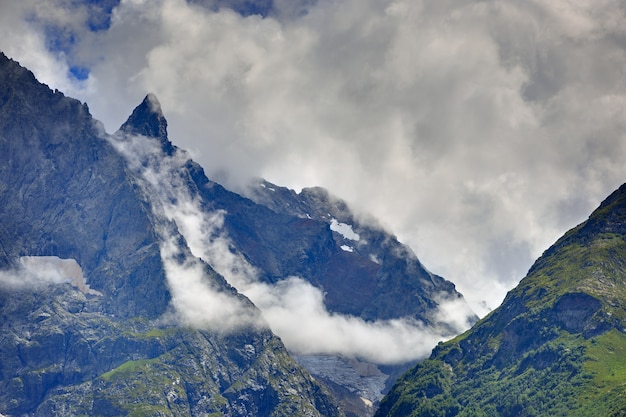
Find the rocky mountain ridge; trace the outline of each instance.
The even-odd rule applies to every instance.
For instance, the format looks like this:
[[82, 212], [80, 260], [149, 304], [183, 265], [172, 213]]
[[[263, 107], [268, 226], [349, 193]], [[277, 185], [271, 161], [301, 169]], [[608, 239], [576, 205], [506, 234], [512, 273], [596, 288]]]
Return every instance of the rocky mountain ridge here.
[[[0, 59], [0, 202], [0, 312], [5, 343], [0, 345], [1, 413], [31, 415], [127, 414], [198, 415], [215, 412], [224, 415], [370, 415], [382, 391], [403, 368], [369, 362], [351, 355], [297, 356], [312, 371], [320, 370], [316, 380], [292, 359], [253, 303], [242, 292], [274, 296], [296, 280], [304, 289], [324, 294], [322, 308], [330, 315], [366, 325], [399, 319], [435, 334], [453, 335], [460, 329], [438, 314], [447, 302], [466, 309], [468, 324], [476, 319], [452, 284], [426, 270], [409, 248], [371, 221], [356, 217], [344, 202], [318, 187], [297, 193], [261, 180], [243, 197], [208, 179], [199, 165], [169, 140], [166, 120], [155, 96], [149, 93], [116, 134], [107, 135], [86, 106], [38, 83], [31, 73], [3, 55]], [[343, 364], [334, 376], [319, 367], [329, 361]], [[71, 280], [61, 266], [68, 261], [77, 264]], [[341, 410], [325, 388], [343, 400]], [[44, 258], [56, 265], [44, 273]], [[36, 259], [25, 269], [24, 259]]]
[[[262, 180], [246, 194], [254, 201], [270, 208], [274, 211], [322, 223], [330, 228], [332, 241], [337, 248], [328, 261], [324, 260], [328, 269], [320, 273], [312, 273], [311, 281], [320, 283], [327, 294], [326, 302], [331, 311], [360, 316], [366, 320], [389, 319], [409, 316], [431, 325], [435, 325], [430, 314], [442, 299], [455, 299], [460, 297], [452, 283], [428, 271], [411, 250], [386, 231], [372, 218], [359, 218], [350, 209], [345, 201], [331, 195], [321, 187], [305, 188], [299, 193]], [[468, 314], [468, 323], [476, 319], [476, 315]], [[349, 300], [344, 294], [350, 294]]]

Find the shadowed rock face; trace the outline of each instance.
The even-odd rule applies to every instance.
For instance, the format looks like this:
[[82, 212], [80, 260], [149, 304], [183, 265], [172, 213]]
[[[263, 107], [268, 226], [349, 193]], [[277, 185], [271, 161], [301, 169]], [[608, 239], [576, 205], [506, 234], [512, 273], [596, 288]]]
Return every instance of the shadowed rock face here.
[[602, 303], [596, 298], [590, 295], [583, 293], [568, 293], [559, 298], [555, 305], [552, 313], [554, 322], [558, 323], [565, 329], [570, 332], [575, 333], [583, 332], [589, 321], [598, 311], [602, 307]]
[[[171, 296], [160, 252], [159, 221], [125, 159], [114, 149], [99, 124], [91, 118], [87, 106], [39, 84], [30, 72], [0, 53], [0, 335], [0, 414], [21, 416], [136, 415], [191, 416], [216, 414], [227, 416], [342, 416], [332, 398], [289, 356], [279, 339], [261, 325], [247, 325], [226, 333], [178, 326], [172, 310]], [[129, 132], [167, 139], [165, 119], [148, 96], [125, 125]], [[203, 264], [206, 284], [235, 296], [242, 297], [207, 265]], [[181, 236], [173, 233], [182, 258], [192, 256]], [[251, 314], [259, 313], [248, 301]]]
[[[276, 234], [246, 239], [242, 232], [233, 232], [253, 261], [261, 265], [270, 275], [265, 278], [269, 281], [293, 274], [303, 277], [324, 290], [326, 296], [325, 300], [328, 310], [361, 317], [366, 320], [389, 319], [404, 317], [412, 317], [431, 325], [431, 314], [437, 310], [440, 299], [462, 299], [452, 283], [426, 270], [412, 251], [378, 225], [374, 219], [357, 218], [344, 201], [332, 196], [323, 188], [305, 188], [300, 193], [263, 181], [247, 192], [248, 196], [260, 205], [270, 208], [272, 212], [292, 218]], [[262, 228], [243, 228], [242, 230], [265, 230]], [[278, 236], [289, 236], [291, 239], [279, 239]], [[476, 317], [468, 317], [470, 322], [476, 321]]]
[[0, 178], [5, 179], [0, 187], [0, 255], [0, 265], [8, 266], [20, 256], [57, 256], [64, 259], [75, 259], [82, 268], [90, 286], [104, 295], [103, 308], [110, 313], [126, 317], [138, 315], [155, 318], [165, 311], [170, 299], [169, 292], [161, 266], [157, 239], [150, 218], [150, 210], [127, 175], [124, 160], [102, 137], [102, 132], [85, 105], [39, 85], [30, 72], [4, 57], [0, 62]]

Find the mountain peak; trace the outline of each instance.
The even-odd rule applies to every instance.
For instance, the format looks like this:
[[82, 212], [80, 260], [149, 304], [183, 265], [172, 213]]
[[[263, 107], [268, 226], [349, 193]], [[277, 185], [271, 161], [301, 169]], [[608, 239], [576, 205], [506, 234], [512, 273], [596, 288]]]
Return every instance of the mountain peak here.
[[123, 132], [134, 134], [138, 134], [149, 137], [160, 138], [167, 138], [167, 122], [163, 114], [160, 103], [154, 94], [149, 93], [137, 107], [133, 111], [131, 115], [124, 124], [120, 128]]
[[145, 104], [149, 105], [151, 111], [157, 115], [163, 118], [163, 114], [160, 103], [156, 96], [152, 93], [148, 93], [144, 99], [145, 100], [141, 104], [147, 103]]
[[170, 156], [174, 149], [173, 144], [169, 141], [167, 131], [167, 121], [164, 116], [161, 107], [160, 102], [154, 94], [148, 93], [141, 104], [134, 109], [131, 115], [121, 127], [120, 131], [130, 134], [139, 135], [158, 139], [161, 141], [163, 150]]
[[600, 205], [590, 216], [585, 225], [588, 229], [588, 233], [594, 232], [626, 234], [626, 225], [624, 221], [626, 218], [626, 184], [623, 184], [603, 201]]

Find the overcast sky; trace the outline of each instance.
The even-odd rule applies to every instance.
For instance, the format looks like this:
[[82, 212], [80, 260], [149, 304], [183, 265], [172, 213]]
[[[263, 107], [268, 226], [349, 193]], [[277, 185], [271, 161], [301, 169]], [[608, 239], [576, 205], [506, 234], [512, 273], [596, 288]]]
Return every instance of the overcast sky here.
[[0, 2], [0, 50], [34, 72], [41, 81], [87, 103], [109, 133], [114, 133], [149, 91], [157, 95], [169, 124], [170, 140], [189, 150], [211, 178], [237, 191], [253, 176], [295, 189], [320, 185], [348, 201], [354, 209], [372, 214], [413, 249], [428, 269], [453, 281], [480, 315], [500, 304], [506, 292], [517, 284], [537, 257], [564, 232], [585, 219], [604, 198], [626, 180], [626, 2], [622, 0], [433, 1], [323, 0], [197, 0], [144, 0], [85, 2], [74, 0], [12, 0]]

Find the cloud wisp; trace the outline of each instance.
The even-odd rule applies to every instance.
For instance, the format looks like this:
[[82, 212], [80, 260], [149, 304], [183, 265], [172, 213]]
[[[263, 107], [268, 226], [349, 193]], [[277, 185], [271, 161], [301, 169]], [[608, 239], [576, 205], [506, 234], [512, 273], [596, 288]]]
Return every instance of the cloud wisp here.
[[127, 160], [130, 167], [140, 184], [157, 220], [157, 231], [160, 236], [159, 244], [161, 257], [172, 296], [172, 302], [179, 320], [186, 324], [200, 328], [227, 331], [250, 325], [264, 325], [259, 313], [245, 298], [237, 295], [235, 291], [219, 283], [220, 279], [198, 255], [198, 246], [204, 243], [202, 238], [213, 236], [219, 214], [204, 217], [197, 201], [189, 192], [182, 176], [184, 164], [188, 159], [186, 152], [177, 149], [171, 156], [162, 151], [160, 141], [151, 138], [119, 132], [110, 138], [110, 142]]
[[[452, 305], [443, 303], [435, 318], [442, 325], [427, 327], [418, 321], [407, 318], [368, 322], [356, 317], [328, 312], [324, 304], [322, 291], [299, 277], [292, 277], [272, 285], [257, 282], [247, 286], [243, 292], [260, 308], [275, 333], [279, 335], [289, 350], [300, 355], [328, 354], [360, 359], [379, 364], [405, 363], [426, 357], [438, 342], [452, 337], [468, 328], [467, 318], [472, 312], [468, 311], [465, 303]], [[458, 321], [449, 320], [454, 316]]]
[[19, 258], [17, 267], [12, 269], [0, 271], [0, 286], [9, 289], [40, 289], [50, 284], [70, 284], [85, 294], [100, 296], [101, 293], [90, 288], [84, 277], [82, 269], [75, 259], [64, 259], [54, 256], [23, 256]]
[[[240, 1], [123, 0], [110, 13], [110, 24], [96, 31], [90, 29], [88, 7], [80, 2], [25, 0], [18, 3], [4, 2], [0, 7], [0, 49], [31, 68], [45, 82], [85, 101], [109, 129], [119, 125], [126, 113], [146, 91], [155, 91], [167, 111], [170, 131], [214, 179], [235, 190], [253, 176], [292, 188], [321, 185], [378, 219], [413, 248], [427, 268], [453, 281], [479, 313], [497, 306], [542, 251], [568, 229], [583, 220], [600, 201], [626, 179], [626, 80], [622, 74], [625, 63], [626, 12], [622, 0], [556, 3], [550, 0], [469, 2], [461, 1], [369, 0], [274, 2], [273, 9], [262, 9], [264, 17], [251, 14], [253, 7], [242, 11]], [[63, 51], [49, 47], [50, 26], [70, 28], [74, 42]], [[88, 67], [90, 75], [83, 81], [72, 76], [71, 67]]]

